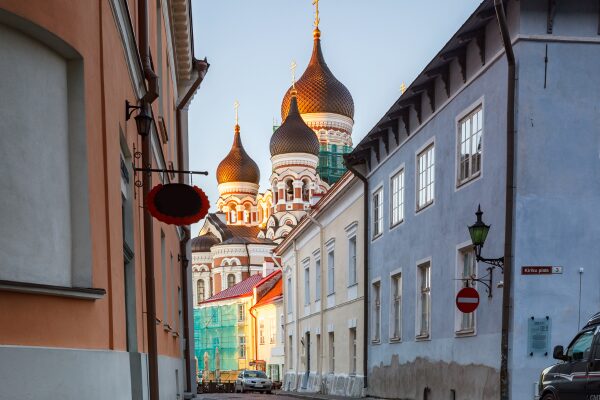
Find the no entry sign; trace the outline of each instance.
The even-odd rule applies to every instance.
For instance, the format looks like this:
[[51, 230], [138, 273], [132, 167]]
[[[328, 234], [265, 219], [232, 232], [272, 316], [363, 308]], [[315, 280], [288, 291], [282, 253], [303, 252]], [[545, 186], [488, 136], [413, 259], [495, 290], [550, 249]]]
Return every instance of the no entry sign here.
[[456, 299], [456, 303], [457, 307], [461, 312], [466, 313], [470, 313], [474, 312], [477, 308], [479, 304], [479, 295], [476, 289], [469, 287], [460, 290], [457, 294]]

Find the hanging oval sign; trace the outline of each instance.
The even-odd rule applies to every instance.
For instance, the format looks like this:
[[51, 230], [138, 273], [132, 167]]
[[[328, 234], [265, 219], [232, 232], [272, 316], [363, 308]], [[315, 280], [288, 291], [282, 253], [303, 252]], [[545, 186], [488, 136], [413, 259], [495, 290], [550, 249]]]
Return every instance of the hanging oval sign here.
[[151, 215], [158, 220], [165, 223], [175, 225], [188, 225], [196, 222], [205, 217], [208, 212], [210, 205], [209, 201], [205, 193], [199, 187], [178, 183], [170, 183], [164, 185], [160, 184], [156, 185], [148, 194], [146, 200], [146, 205]]

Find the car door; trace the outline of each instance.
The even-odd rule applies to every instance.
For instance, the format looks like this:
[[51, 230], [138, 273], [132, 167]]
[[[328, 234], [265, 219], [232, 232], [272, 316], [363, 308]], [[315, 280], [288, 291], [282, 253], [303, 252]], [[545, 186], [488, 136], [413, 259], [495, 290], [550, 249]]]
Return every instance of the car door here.
[[595, 338], [594, 343], [592, 347], [592, 355], [588, 367], [587, 395], [587, 399], [600, 399], [600, 325], [595, 330]]
[[243, 372], [240, 372], [237, 377], [236, 381], [235, 382], [235, 390], [241, 390], [242, 388], [242, 384]]
[[594, 337], [594, 329], [588, 329], [580, 333], [572, 342], [568, 347], [566, 355], [568, 358], [563, 382], [560, 386], [559, 396], [561, 400], [580, 400], [585, 398], [586, 394], [588, 364], [590, 360], [591, 356], [592, 345]]

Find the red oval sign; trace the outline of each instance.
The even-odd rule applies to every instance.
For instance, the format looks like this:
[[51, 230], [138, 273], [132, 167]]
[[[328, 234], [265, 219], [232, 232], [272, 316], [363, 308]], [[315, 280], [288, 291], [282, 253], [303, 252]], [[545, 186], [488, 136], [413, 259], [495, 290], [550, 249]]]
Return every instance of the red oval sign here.
[[480, 298], [478, 293], [476, 289], [469, 287], [460, 290], [457, 294], [456, 299], [456, 303], [457, 307], [461, 312], [466, 313], [471, 313], [475, 311], [478, 307]]
[[205, 217], [208, 212], [210, 205], [208, 199], [203, 191], [199, 187], [176, 183], [164, 184], [166, 185], [158, 184], [147, 194], [146, 203], [149, 213], [160, 221], [170, 224], [179, 226], [192, 224]]

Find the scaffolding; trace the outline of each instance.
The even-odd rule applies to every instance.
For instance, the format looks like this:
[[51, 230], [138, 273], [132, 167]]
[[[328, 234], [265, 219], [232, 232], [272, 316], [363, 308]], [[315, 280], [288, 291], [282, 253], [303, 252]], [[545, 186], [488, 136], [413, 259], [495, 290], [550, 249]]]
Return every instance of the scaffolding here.
[[343, 156], [353, 150], [351, 146], [336, 145], [334, 144], [322, 144], [320, 147], [319, 157], [318, 172], [321, 179], [331, 185], [335, 183], [346, 171]]
[[238, 327], [237, 304], [231, 305], [220, 305], [210, 306], [194, 309], [194, 332], [195, 354], [198, 361], [198, 365], [200, 372], [205, 369], [205, 360], [204, 355], [208, 353], [208, 370], [213, 372], [216, 368], [216, 353], [218, 348], [219, 357], [220, 361], [219, 370], [224, 371], [238, 371]]

